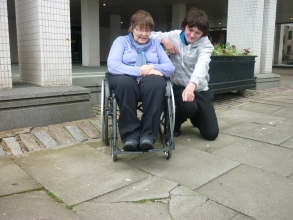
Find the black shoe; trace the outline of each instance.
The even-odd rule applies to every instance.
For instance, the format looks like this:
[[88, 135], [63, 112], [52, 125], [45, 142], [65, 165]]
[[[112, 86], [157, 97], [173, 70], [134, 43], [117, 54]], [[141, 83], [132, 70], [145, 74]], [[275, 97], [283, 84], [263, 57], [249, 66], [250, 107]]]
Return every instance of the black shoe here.
[[138, 142], [135, 140], [128, 140], [124, 143], [123, 150], [126, 151], [137, 151], [138, 149]]
[[154, 149], [154, 144], [152, 140], [148, 138], [142, 138], [140, 141], [140, 150], [144, 152], [147, 151]]

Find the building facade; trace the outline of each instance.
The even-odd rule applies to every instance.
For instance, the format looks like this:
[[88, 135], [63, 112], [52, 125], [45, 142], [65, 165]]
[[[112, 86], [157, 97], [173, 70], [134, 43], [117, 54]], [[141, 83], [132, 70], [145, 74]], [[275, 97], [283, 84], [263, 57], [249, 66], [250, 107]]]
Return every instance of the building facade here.
[[[113, 39], [120, 35], [127, 34], [127, 29], [121, 29], [121, 15], [110, 15], [110, 27], [106, 28], [99, 25], [99, 0], [80, 0], [81, 22], [81, 28], [75, 29], [70, 20], [70, 0], [15, 0], [15, 20], [9, 20], [7, 10], [7, 0], [0, 0], [0, 28], [1, 33], [0, 40], [1, 62], [0, 89], [13, 89], [13, 83], [11, 69], [11, 63], [18, 63], [21, 82], [46, 87], [72, 85], [72, 62], [81, 61], [83, 66], [99, 66], [101, 62], [105, 62]], [[255, 74], [272, 73], [272, 63], [276, 61], [280, 53], [274, 44], [275, 30], [279, 31], [279, 38], [283, 29], [275, 28], [275, 21], [277, 0], [228, 0], [228, 7], [226, 41], [240, 48], [249, 48], [252, 53], [257, 56], [255, 68]], [[156, 23], [156, 30], [166, 30], [178, 28], [186, 12], [186, 4], [173, 4], [172, 9], [172, 20], [170, 24], [166, 21]], [[292, 51], [292, 39], [287, 39], [283, 46], [288, 55], [288, 50]], [[292, 27], [283, 31], [287, 38], [292, 38]], [[290, 52], [289, 59], [293, 59]], [[243, 21], [239, 26], [239, 21]]]

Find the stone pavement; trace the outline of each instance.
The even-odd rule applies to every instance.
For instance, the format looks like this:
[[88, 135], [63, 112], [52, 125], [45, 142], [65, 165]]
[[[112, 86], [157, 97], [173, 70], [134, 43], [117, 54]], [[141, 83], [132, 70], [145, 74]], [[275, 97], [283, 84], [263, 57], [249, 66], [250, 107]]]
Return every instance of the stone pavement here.
[[[291, 70], [283, 70], [282, 87], [260, 91], [249, 91], [242, 97], [233, 93], [216, 96], [215, 103], [220, 129], [219, 137], [214, 141], [210, 142], [202, 139], [197, 129], [188, 121], [182, 125], [182, 136], [175, 138], [176, 149], [172, 153], [171, 160], [165, 160], [162, 152], [137, 155], [118, 155], [117, 163], [112, 161], [109, 148], [100, 140], [100, 127], [98, 106], [95, 106], [96, 114], [95, 118], [39, 128], [26, 128], [0, 133], [0, 215], [0, 219], [151, 219], [231, 219], [235, 220], [262, 219], [292, 219], [293, 213], [293, 71]], [[161, 146], [160, 140], [155, 145]]]

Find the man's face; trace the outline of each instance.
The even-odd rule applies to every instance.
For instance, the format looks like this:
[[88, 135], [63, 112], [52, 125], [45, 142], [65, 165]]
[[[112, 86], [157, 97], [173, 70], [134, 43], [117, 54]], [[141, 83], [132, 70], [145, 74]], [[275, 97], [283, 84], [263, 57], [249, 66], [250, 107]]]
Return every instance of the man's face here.
[[185, 29], [185, 38], [188, 44], [194, 43], [195, 42], [199, 40], [203, 34], [202, 30], [201, 32], [197, 27], [190, 27], [186, 26]]

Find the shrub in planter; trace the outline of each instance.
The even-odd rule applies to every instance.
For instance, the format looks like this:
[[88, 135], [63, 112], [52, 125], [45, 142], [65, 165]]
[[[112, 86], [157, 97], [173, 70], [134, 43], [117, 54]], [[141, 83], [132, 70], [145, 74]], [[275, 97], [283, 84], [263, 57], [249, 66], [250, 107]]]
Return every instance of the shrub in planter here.
[[244, 94], [246, 89], [255, 89], [256, 87], [255, 79], [254, 74], [254, 70], [255, 60], [256, 56], [250, 55], [249, 49], [243, 49], [241, 50], [237, 49], [235, 45], [231, 45], [228, 43], [224, 44], [214, 44], [214, 50], [211, 57], [210, 67], [209, 74], [210, 76], [209, 87], [215, 94], [229, 92], [234, 91], [238, 91], [242, 94]]

